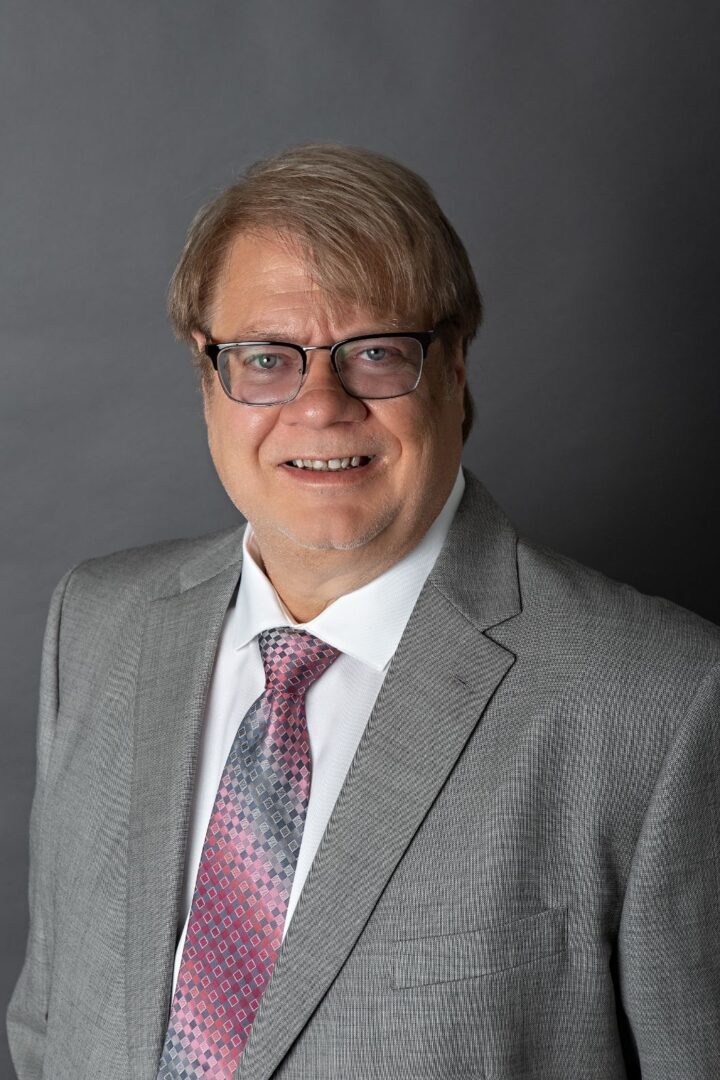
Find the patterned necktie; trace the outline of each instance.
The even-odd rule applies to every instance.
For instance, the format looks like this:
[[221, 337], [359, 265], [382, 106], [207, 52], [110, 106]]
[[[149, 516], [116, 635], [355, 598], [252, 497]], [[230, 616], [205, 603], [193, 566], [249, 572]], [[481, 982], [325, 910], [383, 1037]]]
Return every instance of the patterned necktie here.
[[249, 709], [238, 729], [219, 785], [200, 860], [182, 959], [157, 1080], [191, 1080], [208, 1075], [214, 1080], [229, 1080], [236, 1068], [280, 948], [290, 893], [302, 837], [311, 778], [310, 752], [304, 703], [305, 691], [340, 654], [337, 650], [304, 631], [282, 626], [262, 632], [258, 639], [266, 676], [266, 689]]

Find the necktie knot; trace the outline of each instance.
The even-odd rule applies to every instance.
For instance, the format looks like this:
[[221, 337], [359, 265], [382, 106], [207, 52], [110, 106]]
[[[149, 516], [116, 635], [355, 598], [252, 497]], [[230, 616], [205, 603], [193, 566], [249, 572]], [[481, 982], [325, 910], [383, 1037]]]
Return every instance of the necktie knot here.
[[304, 694], [312, 683], [329, 667], [340, 654], [339, 650], [305, 631], [289, 627], [275, 627], [262, 632], [258, 635], [258, 642], [265, 670], [267, 690], [285, 694]]

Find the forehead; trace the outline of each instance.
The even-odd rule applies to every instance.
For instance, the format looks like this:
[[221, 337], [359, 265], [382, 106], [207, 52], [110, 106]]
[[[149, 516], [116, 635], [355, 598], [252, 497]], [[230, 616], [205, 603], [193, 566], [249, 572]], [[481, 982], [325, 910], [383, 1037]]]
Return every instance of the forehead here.
[[240, 234], [232, 241], [218, 275], [212, 303], [211, 319], [213, 336], [234, 336], [242, 331], [252, 337], [274, 335], [297, 336], [305, 330], [312, 332], [313, 328], [340, 337], [375, 329], [424, 328], [407, 322], [411, 315], [377, 311], [369, 306], [358, 305], [332, 295], [316, 281], [310, 259], [297, 240], [274, 232]]

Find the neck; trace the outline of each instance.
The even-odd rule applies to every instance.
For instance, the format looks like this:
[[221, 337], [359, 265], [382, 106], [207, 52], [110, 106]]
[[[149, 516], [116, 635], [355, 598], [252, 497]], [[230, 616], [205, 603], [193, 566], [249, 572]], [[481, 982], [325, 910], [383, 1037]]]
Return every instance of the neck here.
[[363, 557], [358, 558], [358, 552], [305, 549], [299, 549], [293, 545], [291, 551], [285, 550], [285, 544], [264, 538], [261, 544], [254, 532], [249, 545], [252, 556], [267, 576], [295, 622], [306, 623], [317, 616], [338, 598], [361, 587], [377, 577], [397, 562], [406, 552], [386, 547], [379, 551], [363, 551]]

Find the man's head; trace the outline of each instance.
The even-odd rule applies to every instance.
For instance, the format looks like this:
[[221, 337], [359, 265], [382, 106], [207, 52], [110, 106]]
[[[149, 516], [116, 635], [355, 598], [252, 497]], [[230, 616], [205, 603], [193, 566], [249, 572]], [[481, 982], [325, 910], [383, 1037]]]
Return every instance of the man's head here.
[[[295, 148], [253, 166], [241, 180], [200, 211], [192, 225], [170, 288], [169, 311], [177, 334], [192, 345], [200, 365], [210, 448], [219, 476], [232, 500], [253, 524], [261, 545], [281, 536], [292, 547], [310, 550], [372, 552], [398, 557], [417, 543], [445, 501], [458, 467], [463, 442], [471, 425], [472, 407], [465, 380], [464, 359], [481, 320], [481, 302], [467, 253], [423, 180], [399, 164], [370, 151], [331, 145], [308, 145]], [[248, 404], [230, 399], [204, 349], [206, 345], [253, 340], [290, 342], [310, 349], [364, 334], [437, 331], [428, 349], [416, 390], [380, 400], [347, 394], [327, 351], [308, 351], [305, 379], [293, 399], [274, 404]], [[303, 469], [288, 463], [297, 459], [340, 460], [361, 457], [360, 465], [331, 471]], [[268, 348], [262, 358], [250, 353], [253, 365], [277, 366], [279, 353]], [[382, 353], [372, 349], [362, 359], [375, 361]]]

